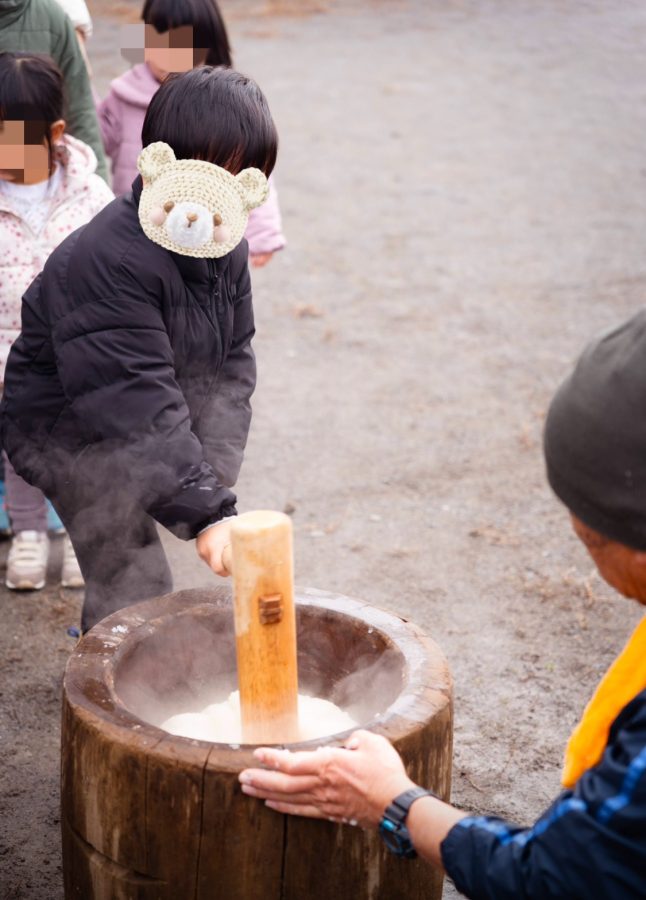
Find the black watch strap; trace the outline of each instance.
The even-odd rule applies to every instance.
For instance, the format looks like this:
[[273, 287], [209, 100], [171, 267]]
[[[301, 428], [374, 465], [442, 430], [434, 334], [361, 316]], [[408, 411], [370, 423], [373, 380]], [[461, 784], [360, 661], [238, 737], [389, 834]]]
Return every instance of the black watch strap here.
[[425, 796], [438, 796], [429, 790], [421, 787], [415, 787], [397, 796], [385, 810], [379, 826], [379, 830], [389, 850], [399, 856], [414, 859], [417, 855], [405, 823], [411, 806], [418, 799]]
[[384, 815], [402, 825], [404, 824], [410, 808], [414, 801], [424, 796], [437, 796], [430, 790], [420, 787], [415, 787], [397, 796], [386, 809]]

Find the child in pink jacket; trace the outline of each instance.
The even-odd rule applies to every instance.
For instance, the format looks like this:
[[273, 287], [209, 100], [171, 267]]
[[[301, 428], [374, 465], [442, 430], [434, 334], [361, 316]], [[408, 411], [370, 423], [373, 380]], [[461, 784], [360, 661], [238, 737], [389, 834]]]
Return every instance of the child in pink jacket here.
[[[20, 332], [22, 295], [43, 267], [50, 253], [73, 231], [87, 222], [114, 198], [101, 176], [96, 175], [97, 160], [93, 150], [80, 140], [64, 135], [62, 75], [49, 57], [21, 52], [0, 54], [0, 386], [4, 381], [4, 371], [10, 347]], [[30, 485], [17, 475], [4, 455], [7, 508], [14, 534], [7, 562], [6, 586], [15, 590], [38, 590], [44, 587], [49, 553], [46, 500], [41, 491]], [[64, 545], [62, 583], [66, 587], [83, 587], [83, 579], [70, 541], [66, 536]]]
[[[162, 82], [170, 72], [186, 71], [202, 64], [231, 67], [232, 61], [226, 28], [215, 0], [146, 0], [142, 12], [144, 23], [144, 61], [113, 81], [108, 95], [98, 108], [99, 120], [106, 152], [112, 161], [113, 189], [117, 196], [127, 192], [137, 174], [136, 162], [141, 149], [141, 131], [147, 107]], [[285, 247], [276, 188], [270, 178], [270, 193], [266, 202], [251, 212], [245, 236], [249, 242], [250, 260], [255, 267], [265, 265], [276, 251]]]

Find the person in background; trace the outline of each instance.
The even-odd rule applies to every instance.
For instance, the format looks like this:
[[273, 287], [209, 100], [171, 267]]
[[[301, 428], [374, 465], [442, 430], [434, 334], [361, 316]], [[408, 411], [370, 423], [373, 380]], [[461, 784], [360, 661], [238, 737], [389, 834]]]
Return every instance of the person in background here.
[[[227, 30], [216, 0], [146, 0], [142, 10], [144, 42], [144, 60], [113, 81], [108, 95], [99, 106], [99, 119], [106, 152], [112, 161], [113, 189], [118, 196], [128, 191], [137, 174], [136, 163], [141, 147], [141, 132], [145, 114], [151, 99], [170, 72], [184, 72], [200, 65], [232, 67], [232, 59]], [[252, 210], [246, 233], [252, 266], [259, 267], [269, 262], [273, 254], [285, 246], [277, 193], [272, 178], [268, 200], [259, 208]]]
[[81, 52], [83, 56], [89, 76], [92, 77], [92, 71], [87, 52], [86, 44], [93, 32], [93, 26], [91, 16], [85, 0], [55, 0], [68, 16], [74, 27]]
[[51, 56], [63, 75], [67, 104], [65, 112], [68, 133], [91, 147], [97, 159], [97, 172], [107, 183], [108, 171], [87, 69], [76, 36], [73, 24], [55, 0], [0, 0], [0, 51], [24, 51]]
[[[568, 743], [562, 780], [564, 789], [533, 826], [526, 829], [491, 816], [470, 816], [411, 782], [395, 749], [383, 738], [365, 731], [355, 732], [343, 749], [323, 748], [311, 753], [262, 748], [255, 755], [266, 768], [249, 769], [241, 772], [242, 791], [281, 812], [357, 823], [366, 828], [379, 828], [389, 848], [402, 857], [418, 855], [443, 868], [461, 893], [476, 900], [571, 900], [637, 900], [646, 897], [646, 616], [602, 680]], [[572, 526], [606, 581], [626, 597], [646, 605], [646, 434], [642, 413], [646, 405], [646, 312], [642, 312], [588, 348], [553, 400], [546, 422], [544, 447], [549, 483], [570, 512]]]
[[[11, 346], [20, 333], [21, 303], [22, 295], [43, 267], [49, 254], [69, 234], [88, 221], [114, 198], [112, 193], [96, 172], [96, 157], [89, 146], [65, 134], [62, 74], [49, 57], [23, 52], [0, 52], [0, 382], [4, 382], [6, 361]], [[44, 494], [17, 475], [5, 456], [6, 508], [14, 533], [7, 564], [6, 586], [15, 590], [38, 590], [44, 588], [49, 554], [48, 516]], [[66, 535], [64, 542], [63, 565], [61, 580], [64, 587], [83, 587], [83, 580], [70, 540]], [[56, 517], [53, 526], [59, 530], [63, 526]], [[44, 396], [33, 400], [43, 403]]]

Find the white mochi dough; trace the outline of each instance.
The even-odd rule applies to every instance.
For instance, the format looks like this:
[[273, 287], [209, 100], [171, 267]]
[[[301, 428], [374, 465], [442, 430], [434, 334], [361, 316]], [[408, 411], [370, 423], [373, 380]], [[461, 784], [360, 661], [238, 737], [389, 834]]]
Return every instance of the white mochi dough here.
[[217, 722], [202, 713], [180, 713], [165, 720], [161, 727], [171, 734], [196, 739], [217, 742], [221, 740], [218, 734]]
[[[182, 713], [172, 716], [163, 722], [160, 727], [171, 734], [218, 743], [242, 743], [242, 733], [239, 691], [233, 691], [225, 701], [208, 705], [202, 712]], [[298, 705], [300, 740], [307, 741], [356, 728], [358, 724], [348, 714], [330, 701], [298, 694]]]
[[330, 701], [324, 699], [299, 695], [298, 700], [299, 722], [300, 740], [306, 741], [347, 730], [357, 728], [357, 724], [350, 715]]

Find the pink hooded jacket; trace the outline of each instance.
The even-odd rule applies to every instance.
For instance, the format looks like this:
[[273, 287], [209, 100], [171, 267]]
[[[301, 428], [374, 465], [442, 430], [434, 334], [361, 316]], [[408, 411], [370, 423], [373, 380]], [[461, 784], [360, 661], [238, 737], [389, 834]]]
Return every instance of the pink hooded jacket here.
[[97, 160], [91, 147], [67, 134], [55, 148], [55, 159], [62, 167], [62, 178], [57, 192], [52, 196], [44, 225], [36, 234], [22, 217], [9, 196], [3, 195], [0, 184], [0, 382], [4, 382], [4, 372], [8, 353], [21, 328], [21, 303], [23, 293], [42, 269], [50, 253], [72, 232], [89, 221], [114, 198], [104, 180], [96, 174]]
[[[112, 161], [113, 189], [116, 195], [121, 195], [129, 190], [138, 173], [136, 164], [141, 148], [141, 133], [147, 107], [160, 85], [146, 64], [142, 63], [135, 66], [112, 82], [108, 96], [98, 106], [99, 122], [106, 152]], [[248, 241], [251, 255], [274, 252], [283, 248], [286, 242], [282, 232], [281, 219], [276, 189], [271, 178], [268, 200], [261, 206], [251, 211], [245, 235]]]

